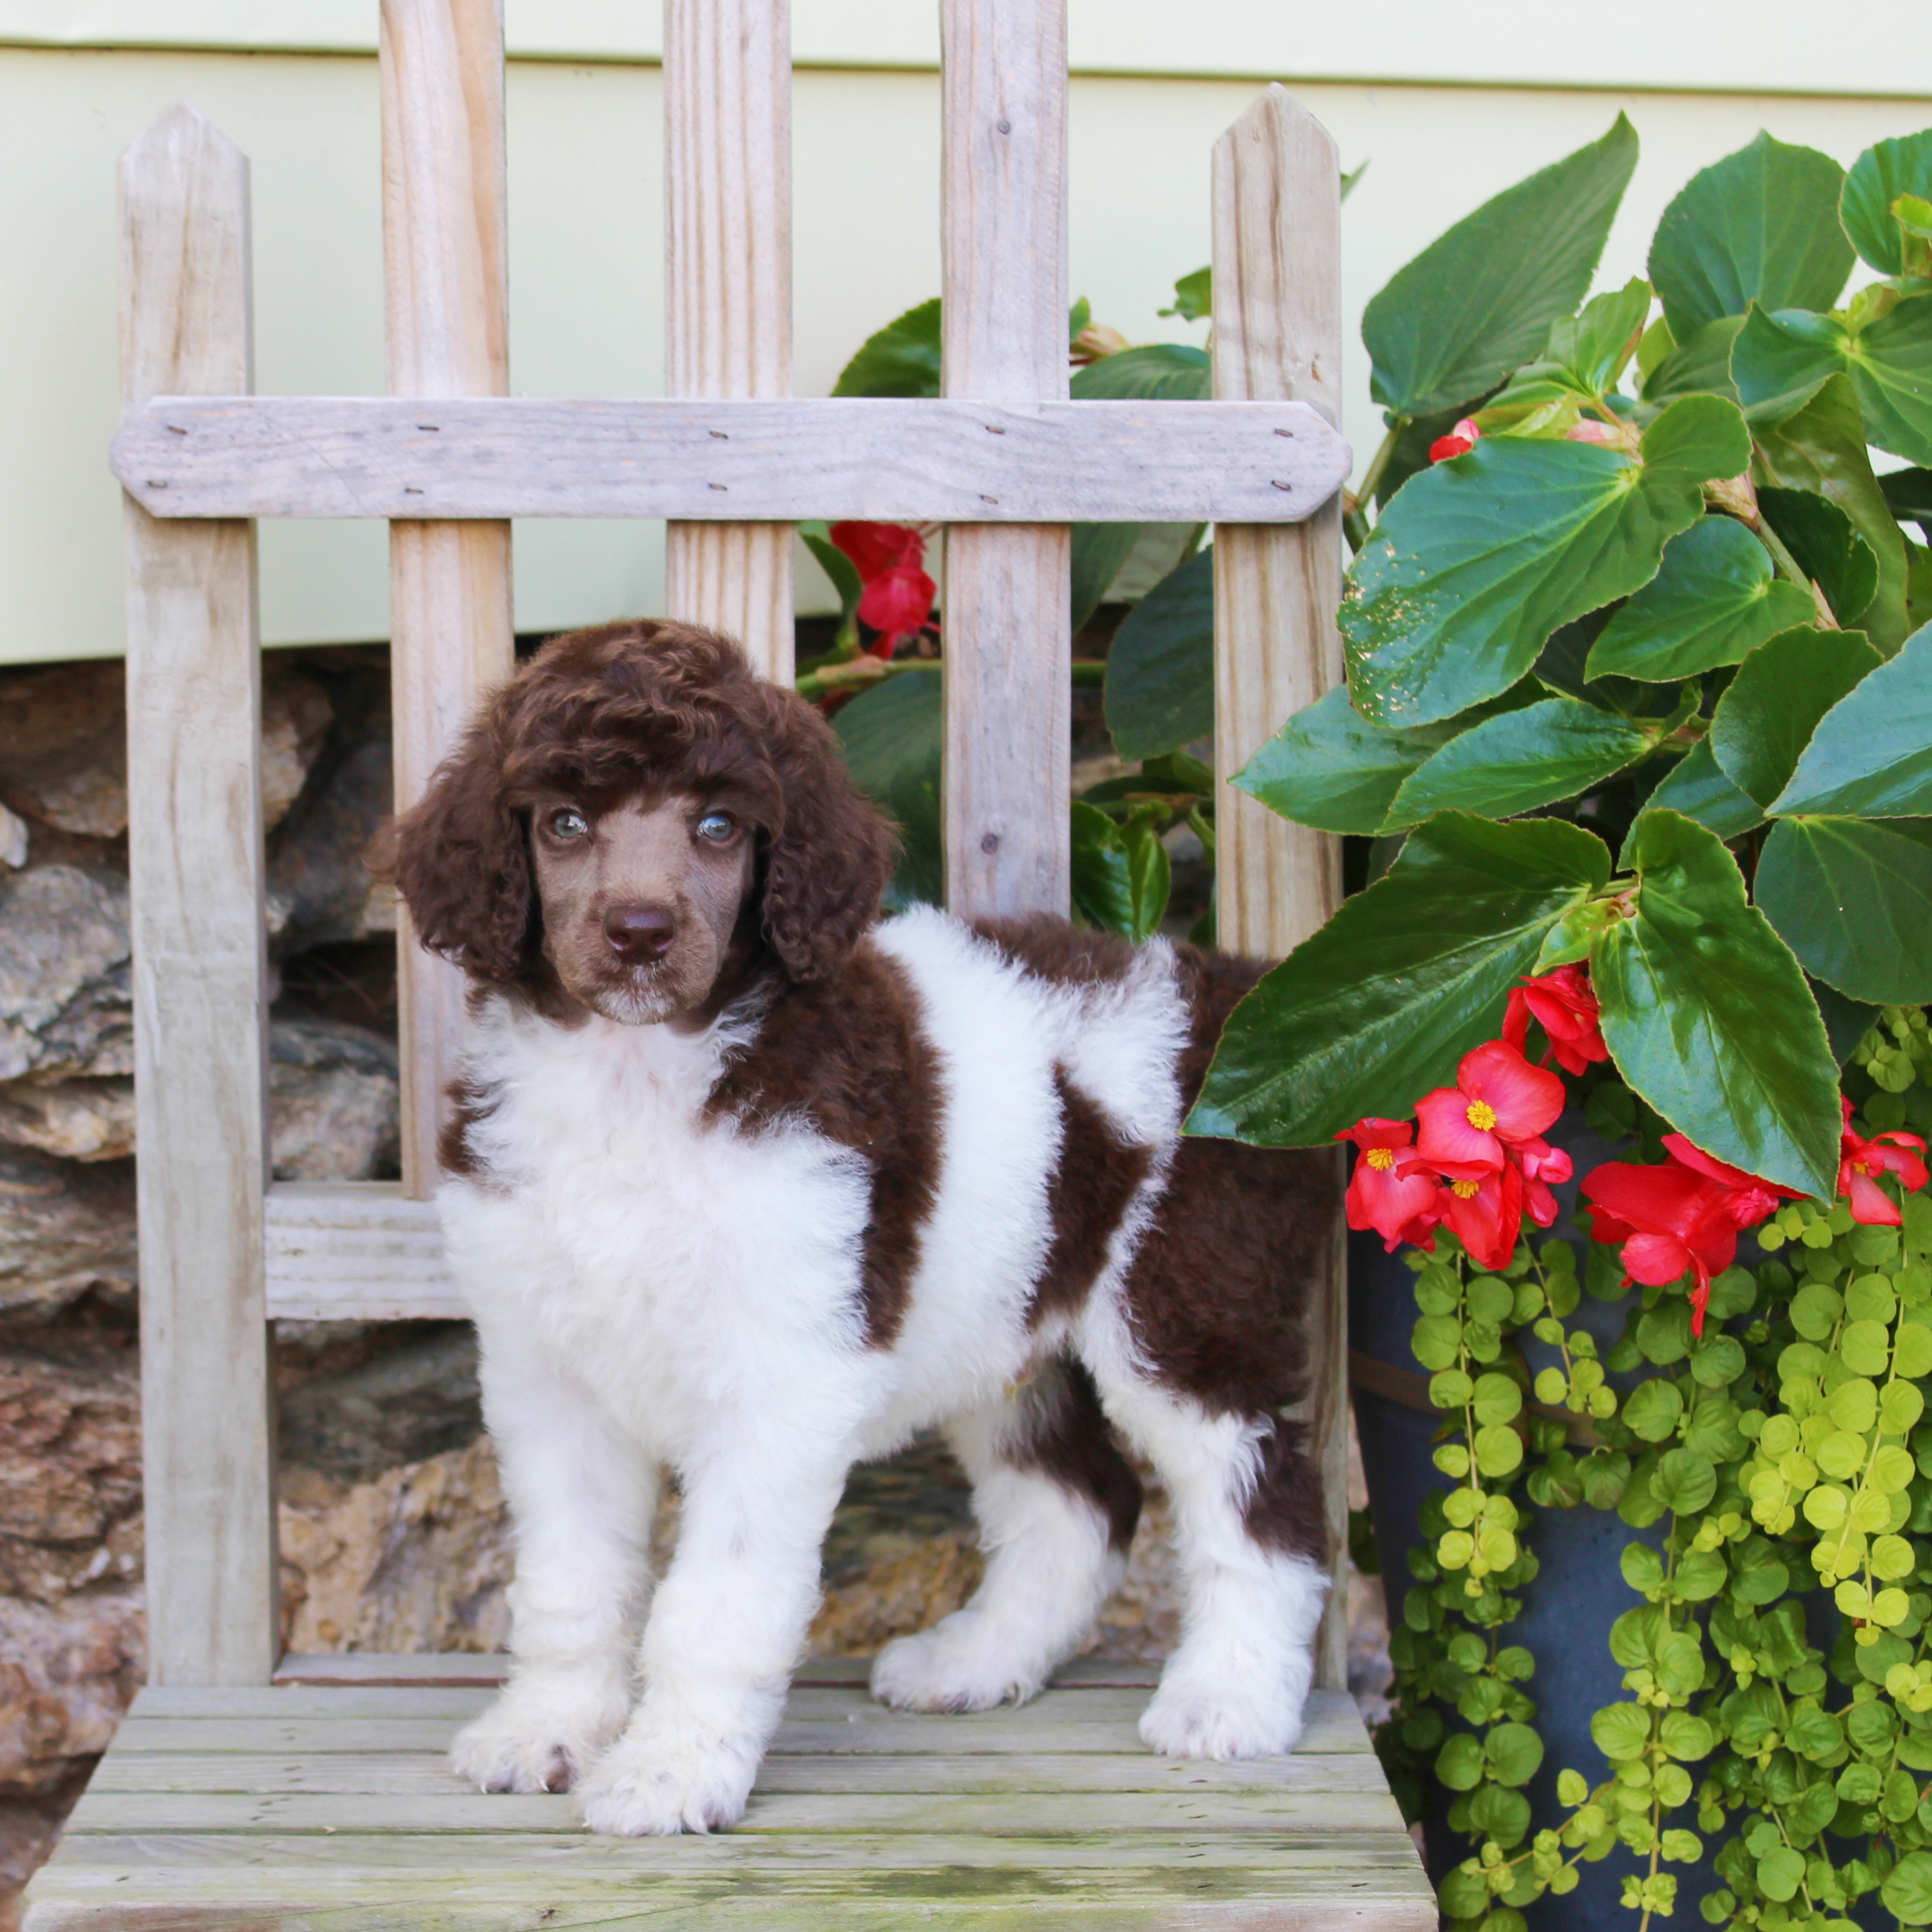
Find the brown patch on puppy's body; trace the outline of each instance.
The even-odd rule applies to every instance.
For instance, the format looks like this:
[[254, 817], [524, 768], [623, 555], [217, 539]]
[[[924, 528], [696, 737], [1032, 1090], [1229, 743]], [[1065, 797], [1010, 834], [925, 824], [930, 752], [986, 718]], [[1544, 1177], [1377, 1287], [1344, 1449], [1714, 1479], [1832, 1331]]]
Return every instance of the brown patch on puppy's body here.
[[902, 1326], [938, 1184], [946, 1096], [938, 1058], [922, 1028], [917, 997], [902, 967], [874, 946], [862, 942], [832, 979], [780, 989], [751, 1044], [731, 1056], [705, 1106], [707, 1114], [754, 1129], [802, 1118], [828, 1138], [863, 1155], [872, 1166], [871, 1216], [864, 1234], [862, 1299], [868, 1346], [890, 1346]]
[[1020, 1415], [1006, 1448], [1007, 1458], [1016, 1468], [1036, 1470], [1069, 1492], [1092, 1501], [1108, 1522], [1110, 1546], [1124, 1552], [1137, 1527], [1143, 1498], [1142, 1481], [1122, 1452], [1102, 1408], [1093, 1378], [1084, 1365], [1058, 1355], [1042, 1366], [1016, 1397]]
[[1054, 1084], [1062, 1112], [1062, 1138], [1058, 1159], [1049, 1184], [1048, 1202], [1052, 1228], [1052, 1242], [1034, 1290], [1028, 1311], [1029, 1325], [1036, 1327], [1046, 1318], [1076, 1313], [1106, 1262], [1108, 1244], [1153, 1165], [1150, 1149], [1122, 1138], [1102, 1108], [1056, 1068]]

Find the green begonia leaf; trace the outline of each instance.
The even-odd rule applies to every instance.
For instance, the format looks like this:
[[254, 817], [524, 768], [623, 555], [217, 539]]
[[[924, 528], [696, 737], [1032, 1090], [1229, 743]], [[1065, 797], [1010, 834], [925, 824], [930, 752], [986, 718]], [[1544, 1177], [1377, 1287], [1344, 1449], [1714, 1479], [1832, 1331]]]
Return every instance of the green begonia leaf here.
[[1902, 235], [1892, 206], [1901, 194], [1932, 196], [1932, 129], [1908, 136], [1878, 142], [1861, 154], [1847, 174], [1839, 205], [1841, 224], [1861, 257], [1884, 274], [1897, 275], [1906, 272]]
[[[1162, 316], [1173, 315], [1190, 322], [1210, 316], [1212, 308], [1212, 266], [1204, 266], [1176, 279], [1174, 307], [1156, 311]], [[1352, 181], [1346, 177], [1343, 188], [1344, 199]]]
[[1767, 308], [1828, 309], [1843, 287], [1854, 255], [1836, 217], [1844, 172], [1836, 161], [1814, 149], [1781, 143], [1762, 132], [1750, 145], [1695, 175], [1664, 211], [1650, 250], [1648, 269], [1674, 336], [1681, 344], [1718, 317], [1742, 314], [1753, 301]]
[[905, 312], [867, 340], [845, 367], [832, 391], [834, 396], [918, 398], [938, 397], [940, 393], [941, 300], [937, 296]]
[[1932, 460], [1932, 296], [1922, 295], [1900, 301], [1855, 332], [1838, 317], [1791, 310], [1770, 314], [1754, 308], [1738, 337], [1732, 358], [1732, 374], [1741, 404], [1753, 424], [1780, 422], [1805, 405], [1833, 374], [1848, 374], [1857, 393], [1869, 442], [1922, 464]]
[[1782, 793], [1818, 722], [1880, 662], [1877, 655], [1861, 633], [1800, 626], [1770, 640], [1744, 661], [1715, 709], [1708, 738], [1717, 761], [1734, 784], [1764, 807]]
[[1608, 880], [1609, 855], [1600, 841], [1578, 827], [1552, 819], [1500, 825], [1459, 813], [1444, 813], [1412, 832], [1388, 874], [1345, 903], [1330, 921], [1262, 981], [1230, 1016], [1188, 1130], [1276, 1145], [1321, 1144], [1365, 1114], [1399, 1112], [1423, 1092], [1452, 1078], [1460, 1056], [1497, 1030], [1509, 988], [1532, 967], [1549, 927]]
[[1852, 1000], [1874, 1004], [1919, 1004], [1932, 998], [1932, 818], [1859, 819], [1802, 815], [1780, 819], [1760, 853], [1753, 886], [1756, 903], [1808, 970]]
[[902, 848], [890, 898], [898, 906], [915, 902], [943, 903], [944, 888], [940, 836], [940, 778], [943, 732], [940, 673], [937, 667], [901, 674], [862, 693], [841, 709], [833, 720], [852, 777], [860, 788], [896, 822], [901, 833]]
[[1833, 1057], [1842, 1070], [1877, 1018], [1877, 1007], [1850, 999], [1826, 983], [1808, 976], [1808, 982], [1823, 1019]]
[[1137, 940], [1144, 940], [1157, 929], [1169, 896], [1172, 869], [1166, 850], [1148, 817], [1138, 814], [1120, 824], [1092, 804], [1076, 800], [1071, 806], [1071, 897], [1074, 909], [1088, 925]]
[[1374, 722], [1404, 728], [1447, 718], [1507, 689], [1532, 665], [1544, 642], [1562, 625], [1639, 588], [1655, 574], [1666, 542], [1702, 514], [1702, 484], [1740, 472], [1749, 460], [1749, 436], [1736, 407], [1715, 398], [1695, 395], [1673, 404], [1644, 433], [1640, 461], [1600, 445], [1494, 437], [1412, 479], [1392, 502], [1349, 571], [1340, 616], [1355, 704]]
[[1893, 515], [1900, 521], [1918, 522], [1922, 533], [1932, 535], [1927, 527], [1932, 524], [1932, 469], [1917, 466], [1887, 472], [1879, 480], [1883, 496]]
[[1567, 697], [1557, 697], [1484, 720], [1452, 739], [1400, 785], [1383, 830], [1406, 829], [1440, 810], [1454, 808], [1502, 819], [1575, 794], [1647, 754], [1655, 742], [1655, 731]]
[[1165, 754], [1211, 734], [1214, 728], [1214, 614], [1212, 548], [1192, 554], [1145, 596], [1122, 622], [1108, 650], [1105, 688], [1105, 717], [1120, 756], [1131, 760]]
[[[1189, 345], [1166, 344], [1136, 346], [1101, 358], [1073, 374], [1070, 386], [1074, 400], [1200, 400], [1211, 394], [1211, 370], [1207, 352]], [[1071, 543], [1070, 595], [1072, 626], [1076, 631], [1088, 621], [1112, 586], [1147, 525], [1132, 524], [1075, 524]]]
[[1839, 1130], [1837, 1070], [1819, 1014], [1796, 960], [1760, 911], [1749, 904], [1738, 866], [1715, 834], [1675, 812], [1652, 808], [1640, 818], [1627, 851], [1640, 880], [1635, 915], [1608, 927], [1594, 946], [1591, 963], [1604, 1038], [1624, 1082], [1677, 1130], [1711, 1155], [1774, 1181], [1828, 1198], [1835, 1190]]
[[1880, 1894], [1884, 1908], [1905, 1925], [1932, 1924], [1932, 1853], [1917, 1850], [1906, 1854], [1887, 1874], [1881, 1884]]
[[1768, 807], [1775, 814], [1831, 814], [1868, 818], [1932, 816], [1932, 626], [1909, 638], [1897, 656], [1871, 671], [1820, 719], [1787, 784]]
[[1840, 625], [1856, 624], [1871, 607], [1878, 588], [1878, 563], [1875, 552], [1837, 503], [1815, 492], [1766, 484], [1758, 493], [1764, 518], [1808, 577], [1816, 584]]
[[1441, 739], [1438, 731], [1400, 733], [1371, 724], [1354, 710], [1345, 686], [1339, 686], [1297, 714], [1230, 781], [1286, 819], [1328, 832], [1370, 836], [1379, 832], [1401, 783], [1432, 754]]
[[1372, 298], [1364, 314], [1361, 335], [1372, 358], [1371, 390], [1376, 400], [1396, 415], [1412, 418], [1456, 408], [1484, 394], [1544, 349], [1552, 322], [1575, 310], [1586, 293], [1612, 221], [1636, 160], [1637, 136], [1622, 114], [1605, 136], [1494, 197], [1431, 244]]
[[1776, 425], [1760, 427], [1756, 436], [1760, 483], [1816, 491], [1842, 508], [1879, 560], [1879, 588], [1870, 606], [1861, 616], [1860, 624], [1882, 653], [1889, 655], [1906, 636], [1905, 549], [1898, 526], [1871, 468], [1863, 421], [1850, 377], [1834, 376], [1802, 411]]
[[1734, 401], [1738, 399], [1730, 372], [1731, 355], [1744, 319], [1739, 315], [1722, 316], [1699, 329], [1688, 342], [1673, 348], [1651, 372], [1642, 386], [1646, 404], [1660, 406], [1685, 394], [1711, 393]]
[[851, 560], [831, 542], [828, 525], [821, 520], [800, 524], [798, 534], [826, 574], [840, 598], [841, 609], [838, 639], [856, 650], [856, 612], [863, 593], [863, 583]]
[[1742, 524], [1726, 516], [1703, 516], [1667, 544], [1658, 574], [1616, 611], [1592, 646], [1586, 668], [1592, 678], [1611, 674], [1658, 682], [1677, 680], [1739, 662], [1776, 632], [1808, 622], [1814, 614], [1810, 598], [1802, 587], [1778, 578], [1766, 548]]

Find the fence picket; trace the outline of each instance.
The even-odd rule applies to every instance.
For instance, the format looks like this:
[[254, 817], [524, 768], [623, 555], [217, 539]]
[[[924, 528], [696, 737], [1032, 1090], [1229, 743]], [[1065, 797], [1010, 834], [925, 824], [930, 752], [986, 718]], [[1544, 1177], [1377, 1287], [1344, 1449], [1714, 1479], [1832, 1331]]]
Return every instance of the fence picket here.
[[[501, 0], [382, 0], [380, 39], [386, 285], [390, 393], [420, 398], [508, 393]], [[510, 524], [506, 521], [391, 524], [391, 655], [398, 809], [412, 803], [484, 692], [508, 676], [513, 662]], [[403, 912], [398, 952], [404, 1184], [409, 1194], [426, 1198], [436, 1184], [436, 1134], [461, 1024], [463, 986], [459, 972], [414, 944]]]
[[[665, 0], [664, 33], [667, 228], [666, 392], [676, 398], [788, 397], [792, 379], [790, 0]], [[672, 521], [667, 530], [666, 612], [737, 636], [764, 675], [789, 683], [794, 671], [793, 528], [788, 523]]]
[[[272, 1506], [271, 1399], [264, 1286], [263, 1196], [266, 1178], [264, 870], [259, 758], [260, 716], [254, 525], [242, 520], [163, 523], [127, 503], [128, 773], [137, 1118], [140, 1306], [149, 1682], [180, 1685], [265, 1683], [274, 1660], [278, 1572]], [[244, 393], [252, 386], [248, 160], [193, 108], [170, 108], [128, 148], [120, 167], [122, 389], [130, 408], [156, 393]]]
[[[1282, 957], [1324, 923], [1341, 900], [1340, 840], [1291, 824], [1225, 783], [1288, 718], [1340, 680], [1342, 661], [1336, 619], [1342, 580], [1340, 493], [1311, 518], [1292, 526], [1217, 525], [1215, 535], [1218, 934], [1224, 947], [1271, 958]], [[1214, 173], [1214, 377], [1216, 398], [1304, 400], [1336, 422], [1340, 413], [1340, 174], [1334, 142], [1319, 122], [1279, 86], [1269, 88], [1216, 146]], [[1326, 1264], [1309, 1286], [1310, 1394], [1303, 1408], [1325, 1486], [1330, 1561], [1339, 1580], [1344, 1573], [1348, 1469], [1346, 1305], [1339, 1167]], [[1318, 1682], [1346, 1688], [1346, 1593], [1338, 1587], [1318, 1646]]]

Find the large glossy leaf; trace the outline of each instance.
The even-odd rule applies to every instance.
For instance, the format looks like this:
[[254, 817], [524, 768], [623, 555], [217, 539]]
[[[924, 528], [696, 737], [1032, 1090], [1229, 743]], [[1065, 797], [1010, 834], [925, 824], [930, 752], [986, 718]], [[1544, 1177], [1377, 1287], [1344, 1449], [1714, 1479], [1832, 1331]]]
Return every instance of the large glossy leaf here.
[[1879, 479], [1883, 496], [1894, 516], [1901, 521], [1917, 522], [1922, 534], [1932, 535], [1932, 469], [1916, 466], [1888, 472]]
[[1856, 624], [1870, 607], [1877, 592], [1879, 574], [1877, 556], [1838, 504], [1815, 492], [1766, 484], [1759, 490], [1760, 506], [1766, 523], [1791, 553], [1793, 560], [1823, 594], [1840, 625]]
[[1556, 697], [1484, 720], [1451, 739], [1400, 786], [1383, 830], [1393, 831], [1418, 824], [1439, 810], [1456, 809], [1492, 818], [1508, 818], [1576, 794], [1646, 756], [1655, 743], [1657, 731], [1568, 697]]
[[1330, 921], [1265, 977], [1230, 1016], [1188, 1130], [1274, 1145], [1320, 1144], [1364, 1114], [1400, 1115], [1426, 1090], [1451, 1079], [1460, 1056], [1497, 1030], [1510, 987], [1532, 966], [1550, 928], [1607, 881], [1610, 856], [1600, 841], [1575, 826], [1549, 819], [1504, 825], [1450, 812], [1413, 831], [1388, 874], [1343, 904]]
[[1889, 655], [1906, 635], [1905, 551], [1898, 528], [1870, 466], [1862, 413], [1850, 378], [1840, 374], [1827, 381], [1802, 410], [1776, 425], [1760, 426], [1755, 434], [1760, 482], [1822, 494], [1843, 509], [1879, 560], [1879, 589], [1859, 622], [1882, 652]]
[[833, 720], [852, 776], [861, 790], [893, 819], [901, 833], [902, 850], [890, 898], [896, 906], [915, 902], [943, 903], [944, 891], [940, 826], [940, 780], [943, 731], [940, 671], [936, 667], [895, 675], [843, 706]]
[[1361, 332], [1372, 360], [1371, 389], [1376, 400], [1394, 413], [1411, 418], [1459, 406], [1482, 394], [1544, 348], [1552, 322], [1575, 310], [1587, 291], [1610, 225], [1636, 160], [1637, 136], [1622, 114], [1605, 136], [1499, 194], [1450, 229], [1403, 268], [1366, 305]]
[[1906, 272], [1902, 234], [1892, 211], [1892, 202], [1902, 194], [1932, 198], [1932, 129], [1906, 136], [1880, 141], [1864, 152], [1848, 171], [1839, 209], [1843, 226], [1861, 256], [1882, 274], [1894, 276]]
[[[1868, 818], [1932, 817], [1932, 626], [1910, 638], [1897, 656], [1871, 671], [1822, 717], [1800, 756], [1788, 782], [1769, 807], [1774, 814], [1828, 814]], [[1932, 932], [1924, 950], [1932, 958]]]
[[1120, 756], [1130, 760], [1161, 755], [1211, 734], [1214, 725], [1214, 610], [1212, 550], [1192, 555], [1135, 607], [1116, 632], [1109, 649], [1105, 689], [1105, 717]]
[[1744, 661], [1714, 710], [1708, 740], [1718, 763], [1730, 780], [1761, 806], [1768, 806], [1784, 789], [1819, 721], [1880, 663], [1878, 656], [1861, 633], [1800, 627], [1774, 637]]
[[1318, 830], [1343, 834], [1372, 835], [1380, 831], [1401, 783], [1429, 757], [1442, 740], [1440, 731], [1396, 732], [1371, 724], [1353, 709], [1346, 687], [1338, 686], [1292, 718], [1230, 781], [1282, 817]]
[[1766, 842], [1754, 874], [1754, 895], [1759, 907], [1808, 971], [1852, 999], [1874, 1004], [1925, 1003], [1932, 994], [1932, 819], [1904, 818], [1876, 821], [1848, 818], [1805, 816], [1780, 820]]
[[1748, 434], [1734, 405], [1701, 394], [1672, 404], [1644, 432], [1640, 460], [1601, 445], [1496, 436], [1413, 478], [1393, 501], [1348, 572], [1340, 616], [1356, 705], [1374, 722], [1405, 728], [1450, 717], [1509, 688], [1534, 662], [1543, 644], [1560, 626], [1636, 590], [1655, 574], [1665, 543], [1702, 514], [1702, 484], [1742, 471], [1749, 459]]
[[[1648, 795], [1648, 808], [1670, 809], [1696, 820], [1727, 842], [1753, 830], [1764, 822], [1764, 814], [1756, 802], [1736, 787], [1716, 762], [1707, 737], [1695, 746]], [[1618, 861], [1620, 870], [1630, 868], [1631, 847], [1628, 844]]]
[[867, 340], [842, 371], [832, 393], [836, 396], [934, 398], [940, 394], [941, 300], [935, 297], [907, 311]]
[[1074, 524], [1071, 530], [1070, 582], [1070, 623], [1076, 633], [1090, 619], [1133, 550], [1144, 525], [1136, 523]]
[[1833, 159], [1811, 148], [1780, 143], [1762, 132], [1750, 145], [1694, 176], [1666, 209], [1651, 246], [1648, 268], [1675, 337], [1682, 344], [1720, 316], [1742, 314], [1753, 301], [1767, 308], [1828, 309], [1843, 289], [1853, 254], [1836, 217], [1844, 172]]
[[1772, 314], [1753, 308], [1736, 340], [1731, 364], [1734, 384], [1748, 416], [1754, 423], [1780, 421], [1806, 404], [1834, 373], [1849, 374], [1856, 392], [1870, 442], [1921, 464], [1932, 462], [1932, 294], [1904, 299], [1856, 330], [1838, 316], [1791, 310]]
[[1610, 924], [1593, 946], [1591, 964], [1604, 1038], [1624, 1080], [1671, 1124], [1707, 1153], [1780, 1184], [1829, 1197], [1835, 1186], [1839, 1129], [1837, 1070], [1820, 1016], [1796, 961], [1760, 910], [1748, 904], [1743, 877], [1717, 834], [1672, 811], [1652, 808], [1639, 819], [1628, 853], [1640, 881], [1634, 916]]
[[1632, 596], [1610, 620], [1591, 650], [1586, 669], [1592, 677], [1613, 674], [1658, 682], [1681, 679], [1742, 661], [1756, 646], [1777, 632], [1807, 622], [1814, 614], [1811, 598], [1801, 586], [1779, 579], [1766, 548], [1742, 524], [1726, 516], [1708, 514], [1669, 542], [1658, 576]]

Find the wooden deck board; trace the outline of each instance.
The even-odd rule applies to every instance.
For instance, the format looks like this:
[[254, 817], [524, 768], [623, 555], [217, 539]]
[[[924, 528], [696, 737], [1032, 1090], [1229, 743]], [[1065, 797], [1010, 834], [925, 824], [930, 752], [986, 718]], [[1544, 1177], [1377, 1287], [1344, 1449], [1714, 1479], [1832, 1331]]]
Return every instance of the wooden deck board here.
[[952, 1718], [886, 1712], [863, 1692], [862, 1666], [820, 1666], [802, 1673], [742, 1826], [714, 1836], [628, 1841], [586, 1834], [568, 1795], [484, 1796], [458, 1784], [442, 1762], [449, 1736], [490, 1694], [480, 1665], [468, 1682], [387, 1661], [338, 1680], [272, 1688], [144, 1690], [28, 1897], [24, 1932], [576, 1932], [592, 1927], [680, 1932], [744, 1923], [767, 1932], [887, 1932], [928, 1922], [970, 1932], [1077, 1927], [1096, 1931], [1425, 1932], [1436, 1923], [1432, 1898], [1349, 1700], [1318, 1692], [1303, 1744], [1292, 1756], [1230, 1765], [1162, 1760], [1144, 1751], [1133, 1728], [1151, 1674], [1130, 1666], [1072, 1670], [1027, 1707]]

